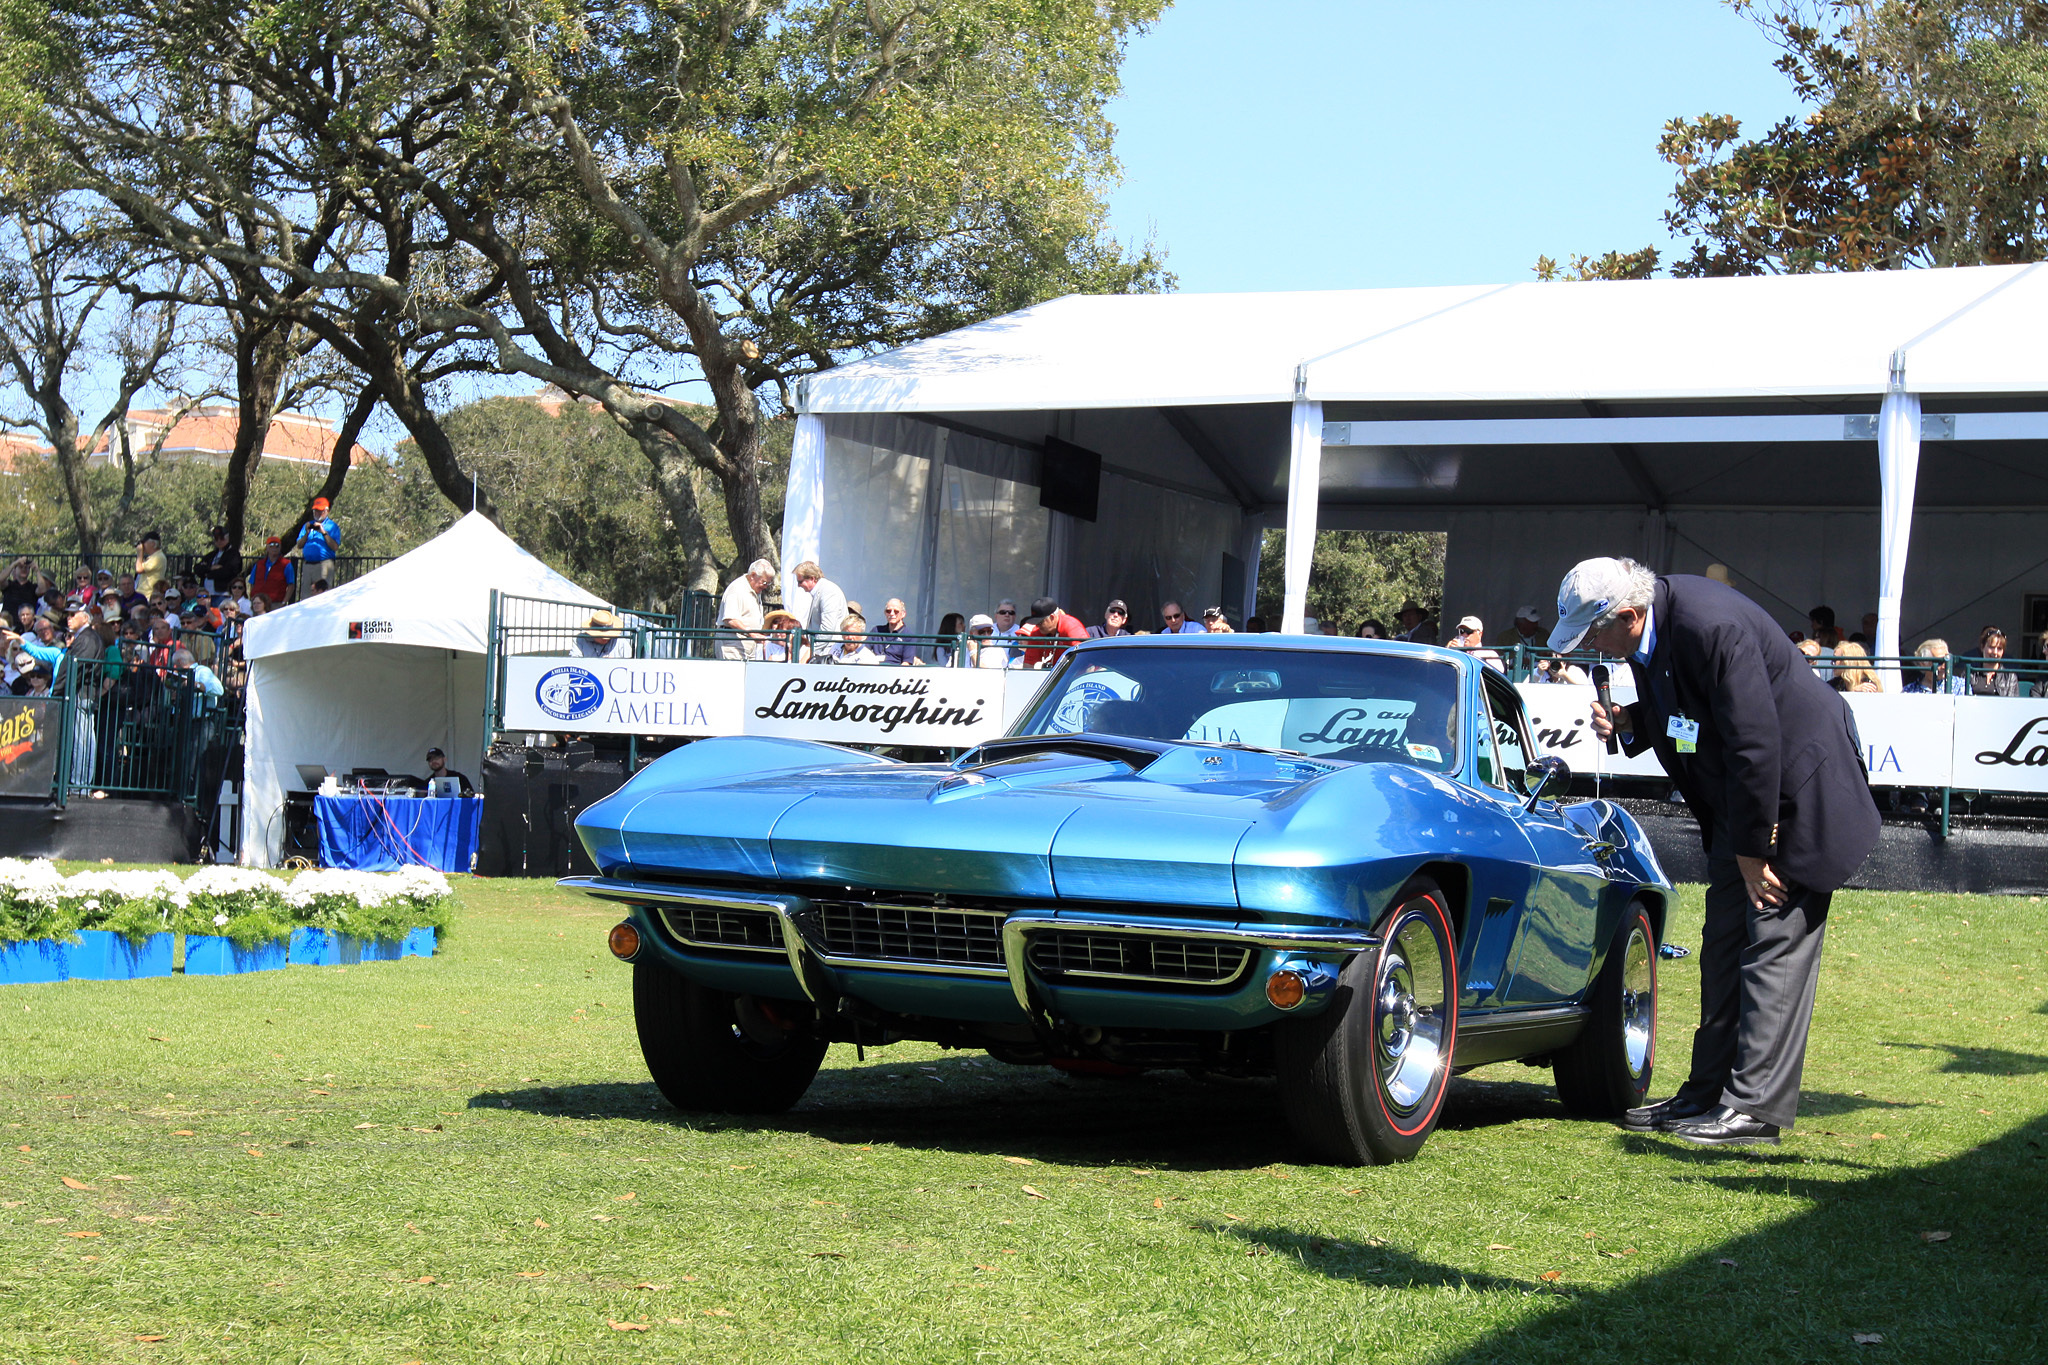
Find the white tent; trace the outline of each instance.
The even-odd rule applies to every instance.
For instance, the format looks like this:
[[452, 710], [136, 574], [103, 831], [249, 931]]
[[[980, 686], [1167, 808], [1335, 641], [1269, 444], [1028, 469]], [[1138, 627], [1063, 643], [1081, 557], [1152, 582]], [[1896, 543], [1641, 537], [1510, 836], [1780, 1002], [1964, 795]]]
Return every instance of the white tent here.
[[[1263, 530], [1288, 528], [1285, 626], [1300, 629], [1312, 531], [1323, 527], [1448, 531], [1445, 610], [1504, 628], [1516, 604], [1547, 602], [1564, 568], [1587, 553], [1631, 553], [1664, 570], [1696, 572], [1717, 560], [1792, 627], [1815, 601], [1838, 605], [1851, 629], [1865, 606], [1878, 609], [1880, 653], [1936, 631], [1972, 644], [1983, 622], [2036, 631], [2048, 623], [2048, 463], [2048, 348], [2037, 322], [2048, 303], [2048, 265], [1723, 279], [1678, 279], [1270, 294], [1067, 297], [822, 373], [803, 386], [784, 528], [785, 565], [812, 558], [861, 601], [905, 598], [914, 624], [1048, 591], [1092, 622], [1109, 596], [1129, 599], [1140, 627], [1162, 598], [1249, 611]], [[1101, 456], [1099, 516], [1093, 523], [1041, 505], [1042, 465], [1055, 437]]]
[[426, 748], [442, 746], [456, 770], [474, 764], [484, 750], [483, 718], [490, 592], [602, 606], [599, 599], [519, 547], [485, 517], [472, 511], [439, 537], [346, 585], [249, 621], [243, 647], [249, 664], [242, 856], [248, 866], [275, 866], [283, 841], [285, 792], [305, 789], [296, 767], [315, 764], [336, 772], [367, 766], [423, 774]]

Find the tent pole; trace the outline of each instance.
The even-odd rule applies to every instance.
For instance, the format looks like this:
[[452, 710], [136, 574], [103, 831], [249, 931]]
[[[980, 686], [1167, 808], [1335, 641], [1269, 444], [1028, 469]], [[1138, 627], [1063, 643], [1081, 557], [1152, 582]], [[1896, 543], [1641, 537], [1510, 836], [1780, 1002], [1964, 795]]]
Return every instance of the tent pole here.
[[490, 590], [486, 637], [484, 693], [481, 745], [476, 771], [481, 781], [495, 730], [496, 717], [499, 712], [497, 686], [500, 673], [499, 661], [500, 589]]
[[[1914, 509], [1921, 435], [1921, 405], [1919, 395], [1906, 390], [1904, 348], [1892, 354], [1890, 384], [1882, 403], [1877, 428], [1881, 491], [1880, 532], [1880, 586], [1875, 654], [1881, 658], [1897, 658], [1901, 653], [1900, 612]], [[1903, 678], [1895, 664], [1876, 670], [1887, 690], [1897, 691]]]
[[1322, 447], [1322, 404], [1306, 397], [1306, 366], [1296, 372], [1296, 393], [1291, 412], [1284, 571], [1284, 597], [1281, 631], [1299, 635], [1305, 631], [1306, 597], [1317, 531]]

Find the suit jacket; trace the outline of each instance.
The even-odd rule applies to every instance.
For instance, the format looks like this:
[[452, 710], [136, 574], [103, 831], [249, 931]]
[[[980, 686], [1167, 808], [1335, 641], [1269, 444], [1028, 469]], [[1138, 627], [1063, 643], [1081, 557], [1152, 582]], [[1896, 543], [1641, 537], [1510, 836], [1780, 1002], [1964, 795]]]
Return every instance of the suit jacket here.
[[[1847, 702], [1824, 683], [1775, 622], [1745, 595], [1705, 577], [1675, 575], [1658, 578], [1653, 603], [1654, 652], [1646, 665], [1631, 659], [1639, 700], [1629, 708], [1632, 732], [1625, 748], [1632, 755], [1652, 748], [1697, 818], [1707, 851], [1769, 858], [1782, 877], [1816, 890], [1832, 891], [1851, 877], [1878, 840], [1881, 820], [1868, 785], [1860, 738]], [[1680, 755], [1667, 727], [1674, 714], [1700, 723], [1696, 753]]]

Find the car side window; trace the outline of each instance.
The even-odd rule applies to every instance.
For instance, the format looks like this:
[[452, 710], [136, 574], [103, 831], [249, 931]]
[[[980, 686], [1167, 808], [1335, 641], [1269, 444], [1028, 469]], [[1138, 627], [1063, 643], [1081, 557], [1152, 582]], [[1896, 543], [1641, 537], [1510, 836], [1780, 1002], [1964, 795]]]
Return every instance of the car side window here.
[[1511, 689], [1488, 678], [1483, 688], [1500, 772], [1497, 784], [1523, 795], [1527, 795], [1527, 771], [1534, 752], [1525, 724], [1520, 699]]

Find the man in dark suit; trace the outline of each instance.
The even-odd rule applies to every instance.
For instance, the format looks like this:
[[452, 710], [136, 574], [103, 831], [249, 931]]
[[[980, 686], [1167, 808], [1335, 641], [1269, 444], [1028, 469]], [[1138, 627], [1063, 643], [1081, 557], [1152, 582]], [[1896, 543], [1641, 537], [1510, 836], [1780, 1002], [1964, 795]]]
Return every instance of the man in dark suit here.
[[1631, 756], [1652, 748], [1699, 822], [1710, 870], [1701, 958], [1702, 1002], [1689, 1079], [1672, 1099], [1628, 1112], [1623, 1125], [1637, 1131], [1663, 1131], [1700, 1145], [1774, 1144], [1793, 1123], [1831, 893], [1854, 873], [1877, 841], [1881, 820], [1868, 787], [1861, 746], [1847, 702], [1823, 682], [1774, 621], [1747, 597], [1709, 578], [1657, 575], [1629, 560], [1585, 560], [1565, 577], [1549, 647], [1563, 653], [1586, 639], [1603, 654], [1630, 661], [1639, 700], [1624, 708], [1593, 705], [1596, 736], [1616, 735]]

